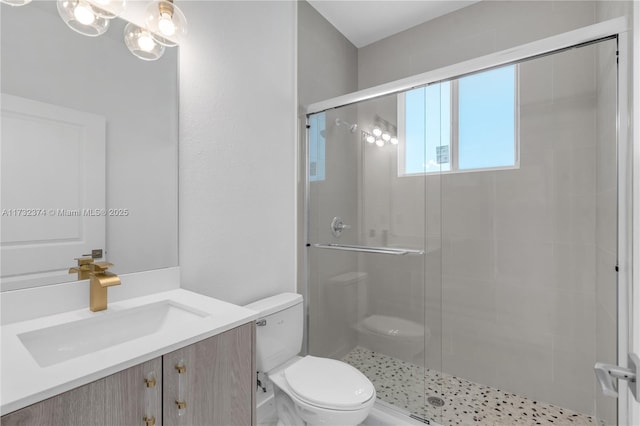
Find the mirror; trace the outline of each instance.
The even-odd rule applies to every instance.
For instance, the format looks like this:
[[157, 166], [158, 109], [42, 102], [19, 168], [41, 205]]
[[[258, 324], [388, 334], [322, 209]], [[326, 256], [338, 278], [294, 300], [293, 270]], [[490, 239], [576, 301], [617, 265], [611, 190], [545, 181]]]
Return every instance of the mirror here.
[[[2, 291], [75, 280], [77, 276], [68, 274], [67, 268], [75, 265], [74, 258], [88, 253], [68, 249], [74, 240], [85, 238], [92, 214], [102, 221], [104, 247], [88, 247], [103, 250], [103, 260], [113, 263], [112, 271], [120, 274], [178, 266], [178, 53], [176, 48], [167, 48], [163, 57], [153, 62], [142, 61], [130, 53], [123, 41], [123, 30], [126, 22], [120, 19], [113, 20], [107, 33], [99, 37], [86, 37], [69, 29], [59, 16], [54, 1], [39, 1], [20, 7], [1, 6], [1, 84], [3, 112], [3, 133], [1, 150], [3, 179], [0, 206], [2, 210]], [[41, 146], [34, 148], [22, 139], [23, 133], [5, 113], [10, 101], [15, 101], [30, 116], [33, 104], [47, 111], [71, 112], [103, 126], [96, 133], [104, 142], [103, 154], [91, 154], [84, 148], [66, 151], [52, 148], [48, 138], [53, 132], [35, 125], [23, 126]], [[90, 198], [58, 196], [56, 190], [63, 194], [102, 194], [103, 206], [83, 205]], [[33, 216], [19, 218], [32, 235], [27, 239], [16, 236], [17, 216], [23, 213], [26, 208]], [[48, 118], [49, 122], [63, 123], [80, 135], [90, 134], [70, 119]], [[12, 266], [20, 264], [29, 265], [32, 274], [17, 273]], [[10, 130], [19, 136], [11, 147], [7, 141]], [[66, 131], [60, 131], [60, 140], [67, 142], [72, 139]], [[30, 200], [28, 205], [14, 205], [17, 199]], [[52, 257], [61, 257], [57, 265], [52, 265]], [[68, 228], [73, 231], [66, 238], [62, 231]], [[33, 247], [39, 249], [31, 252], [21, 249]], [[61, 254], [64, 248], [75, 254]], [[58, 246], [51, 251], [53, 239]], [[14, 198], [21, 193], [26, 198]]]

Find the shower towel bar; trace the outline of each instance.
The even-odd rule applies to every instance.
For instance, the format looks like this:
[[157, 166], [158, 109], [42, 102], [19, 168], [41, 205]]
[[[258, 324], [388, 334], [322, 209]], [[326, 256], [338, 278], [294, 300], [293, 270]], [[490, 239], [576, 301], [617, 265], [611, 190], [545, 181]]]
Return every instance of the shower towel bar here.
[[424, 255], [424, 251], [420, 250], [400, 248], [376, 247], [355, 245], [333, 244], [314, 244], [314, 247], [326, 249], [372, 253], [394, 255]]

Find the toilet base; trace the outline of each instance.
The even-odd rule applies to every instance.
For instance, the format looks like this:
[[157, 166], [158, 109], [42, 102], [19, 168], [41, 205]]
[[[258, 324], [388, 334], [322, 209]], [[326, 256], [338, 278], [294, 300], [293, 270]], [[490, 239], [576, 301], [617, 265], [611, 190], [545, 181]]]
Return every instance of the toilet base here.
[[342, 426], [358, 426], [368, 415], [376, 401], [375, 389], [371, 399], [363, 404], [358, 410], [335, 410], [322, 408], [311, 405], [297, 398], [293, 397], [286, 380], [284, 376], [284, 369], [302, 358], [297, 357], [276, 371], [268, 372], [269, 379], [273, 385], [276, 410], [278, 417], [278, 426], [325, 426], [329, 425]]

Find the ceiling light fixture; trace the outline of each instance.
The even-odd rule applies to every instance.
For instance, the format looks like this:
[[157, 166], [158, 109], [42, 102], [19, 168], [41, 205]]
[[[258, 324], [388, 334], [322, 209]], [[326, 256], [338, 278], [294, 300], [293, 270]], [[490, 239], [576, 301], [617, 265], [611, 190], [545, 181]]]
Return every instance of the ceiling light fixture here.
[[107, 19], [112, 19], [116, 17], [121, 15], [124, 11], [126, 7], [126, 0], [87, 0], [94, 5], [94, 10], [97, 15]]
[[362, 130], [361, 132], [363, 140], [369, 144], [374, 144], [379, 147], [382, 147], [389, 143], [393, 145], [398, 145], [399, 141], [396, 135], [397, 133], [397, 129], [395, 125], [377, 116], [374, 119], [375, 126], [370, 131]]
[[146, 28], [150, 31], [157, 42], [165, 46], [175, 46], [180, 43], [187, 33], [187, 21], [185, 15], [178, 7], [174, 5], [173, 0], [155, 0], [147, 6], [145, 21]]
[[57, 7], [59, 14], [65, 23], [73, 30], [81, 34], [88, 36], [95, 37], [104, 33], [108, 30], [110, 22], [108, 19], [100, 15], [97, 7], [94, 7], [88, 0], [57, 0]]
[[132, 23], [130, 23], [125, 26], [124, 33], [124, 40], [127, 47], [132, 54], [141, 59], [148, 61], [153, 61], [159, 59], [165, 53], [165, 47], [157, 42], [149, 31]]
[[11, 6], [23, 6], [31, 2], [33, 0], [0, 0], [1, 3], [4, 3]]
[[[185, 16], [179, 8], [173, 4], [173, 0], [154, 0], [146, 7], [144, 23], [136, 21], [139, 25], [130, 22], [125, 26], [124, 35], [124, 40], [127, 47], [136, 57], [148, 61], [156, 60], [163, 56], [166, 46], [177, 46], [187, 33], [187, 24]], [[58, 13], [69, 28], [83, 35], [94, 37], [104, 34], [110, 26], [110, 20], [119, 16], [125, 11], [127, 0], [56, 0]], [[33, 0], [0, 0], [0, 2], [12, 6], [24, 6]]]

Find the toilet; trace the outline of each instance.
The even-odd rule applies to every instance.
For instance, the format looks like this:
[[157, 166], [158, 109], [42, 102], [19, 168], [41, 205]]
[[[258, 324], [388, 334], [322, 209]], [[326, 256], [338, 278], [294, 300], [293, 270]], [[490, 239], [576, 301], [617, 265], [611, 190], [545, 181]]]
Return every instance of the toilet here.
[[266, 374], [274, 386], [276, 411], [278, 416], [278, 426], [330, 425], [353, 426], [360, 424], [368, 415], [377, 399], [374, 385], [359, 371], [350, 365], [333, 359], [310, 356], [301, 357], [297, 355], [301, 350], [303, 334], [303, 297], [293, 293], [283, 293], [246, 305], [247, 308], [261, 313], [256, 323], [256, 365], [259, 372]]

